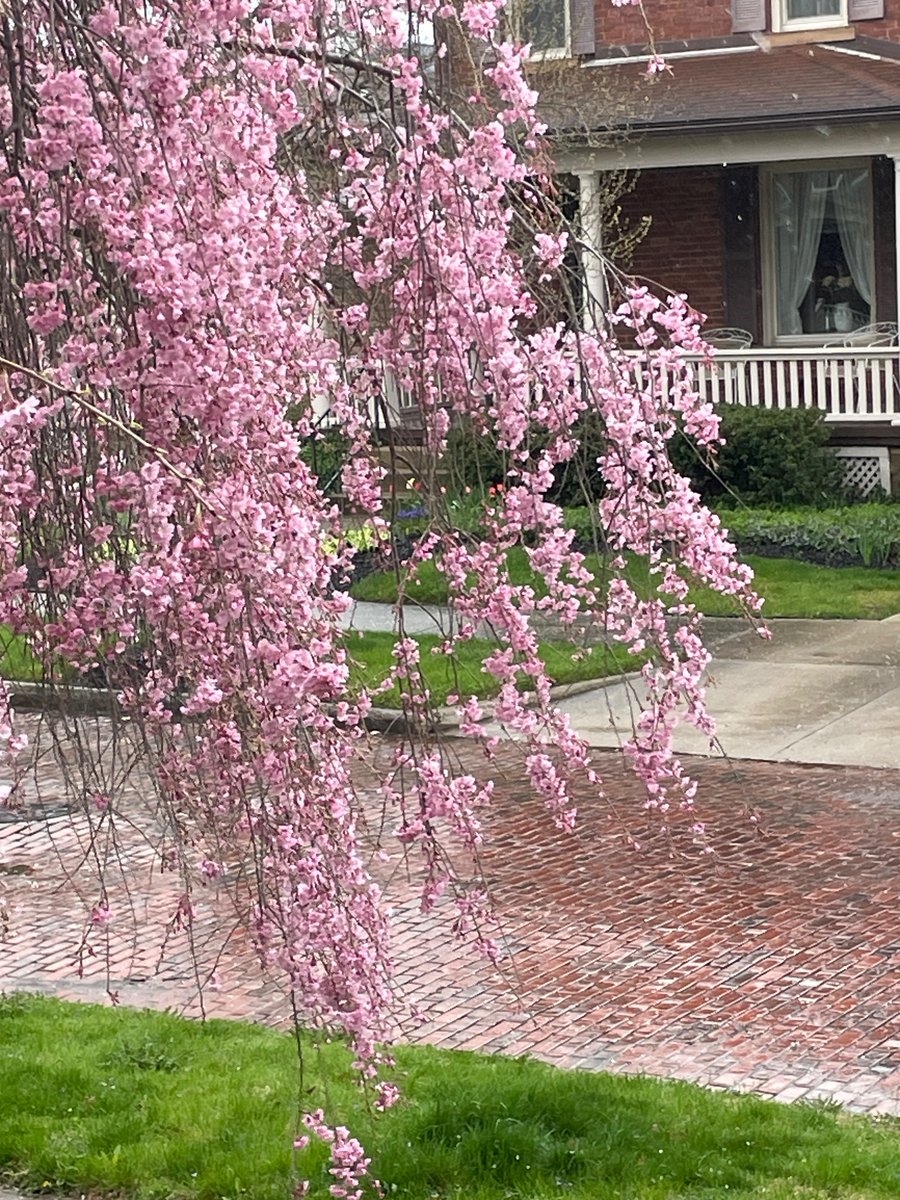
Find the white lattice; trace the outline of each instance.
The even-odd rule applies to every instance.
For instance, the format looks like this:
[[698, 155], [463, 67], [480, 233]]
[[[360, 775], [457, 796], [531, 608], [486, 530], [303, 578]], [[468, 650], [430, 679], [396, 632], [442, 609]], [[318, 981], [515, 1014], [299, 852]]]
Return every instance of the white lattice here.
[[890, 465], [888, 449], [880, 447], [845, 447], [836, 450], [836, 454], [843, 462], [845, 483], [851, 488], [866, 496], [876, 490], [890, 491]]

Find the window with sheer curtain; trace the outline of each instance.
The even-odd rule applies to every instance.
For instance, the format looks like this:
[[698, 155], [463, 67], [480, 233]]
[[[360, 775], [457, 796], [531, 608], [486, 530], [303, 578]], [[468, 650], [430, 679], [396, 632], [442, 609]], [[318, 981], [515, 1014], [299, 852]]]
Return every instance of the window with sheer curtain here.
[[567, 53], [569, 38], [568, 0], [517, 0], [510, 8], [516, 36], [521, 42], [530, 44], [532, 57], [557, 57]]
[[820, 28], [846, 24], [848, 20], [848, 0], [772, 0], [773, 10], [773, 25], [776, 30], [788, 30], [796, 28]]
[[823, 169], [774, 170], [769, 174], [768, 204], [770, 277], [765, 295], [769, 306], [769, 325], [776, 338], [847, 333], [874, 321], [874, 252], [871, 174], [868, 165], [842, 166]]

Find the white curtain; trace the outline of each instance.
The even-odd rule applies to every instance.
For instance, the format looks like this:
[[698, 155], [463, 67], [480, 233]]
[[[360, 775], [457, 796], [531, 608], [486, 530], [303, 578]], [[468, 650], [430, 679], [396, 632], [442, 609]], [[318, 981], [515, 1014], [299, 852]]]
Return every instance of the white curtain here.
[[829, 173], [834, 184], [832, 195], [840, 240], [847, 257], [847, 264], [858, 292], [871, 307], [874, 292], [870, 190], [868, 171], [845, 171]]
[[821, 16], [838, 15], [841, 9], [840, 0], [789, 0], [787, 12], [788, 20], [796, 20]]
[[803, 330], [799, 307], [810, 286], [821, 240], [829, 180], [829, 171], [787, 173], [779, 175], [775, 182], [776, 245], [778, 308], [778, 332], [783, 335], [801, 334]]

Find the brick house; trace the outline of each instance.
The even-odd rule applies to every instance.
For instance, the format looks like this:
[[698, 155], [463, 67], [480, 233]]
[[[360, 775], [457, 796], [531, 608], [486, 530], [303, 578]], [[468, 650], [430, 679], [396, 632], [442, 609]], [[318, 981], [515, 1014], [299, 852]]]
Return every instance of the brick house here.
[[[856, 483], [900, 488], [900, 376], [896, 332], [900, 275], [900, 0], [731, 0], [644, 0], [648, 29], [639, 7], [617, 7], [603, 0], [519, 0], [520, 35], [533, 43], [533, 78], [555, 146], [558, 168], [578, 177], [585, 238], [602, 245], [602, 222], [593, 216], [604, 172], [626, 169], [641, 172], [624, 209], [653, 219], [631, 262], [635, 273], [688, 294], [693, 305], [708, 315], [708, 327], [732, 327], [739, 332], [720, 339], [717, 369], [699, 372], [701, 385], [717, 400], [782, 407], [813, 403], [824, 409]], [[605, 283], [597, 259], [588, 257], [584, 268], [589, 293], [602, 298]], [[649, 74], [655, 52], [664, 55], [671, 70]]]

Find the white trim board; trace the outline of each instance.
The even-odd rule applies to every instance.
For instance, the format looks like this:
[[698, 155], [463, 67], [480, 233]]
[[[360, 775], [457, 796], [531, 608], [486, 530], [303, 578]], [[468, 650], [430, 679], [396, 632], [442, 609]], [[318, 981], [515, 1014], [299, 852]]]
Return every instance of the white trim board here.
[[900, 154], [900, 121], [842, 126], [830, 126], [824, 119], [814, 127], [792, 130], [702, 135], [659, 136], [647, 135], [628, 143], [582, 150], [566, 150], [556, 158], [559, 171], [573, 173], [597, 170], [634, 169], [803, 161]]
[[655, 55], [647, 54], [621, 55], [602, 58], [595, 58], [584, 61], [580, 64], [582, 69], [625, 66], [650, 62], [661, 56], [667, 62], [674, 60], [711, 58], [730, 55], [761, 52], [762, 48], [756, 44], [749, 45], [707, 48], [700, 50], [670, 51]]

